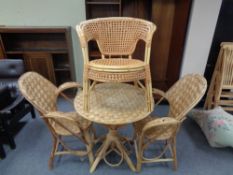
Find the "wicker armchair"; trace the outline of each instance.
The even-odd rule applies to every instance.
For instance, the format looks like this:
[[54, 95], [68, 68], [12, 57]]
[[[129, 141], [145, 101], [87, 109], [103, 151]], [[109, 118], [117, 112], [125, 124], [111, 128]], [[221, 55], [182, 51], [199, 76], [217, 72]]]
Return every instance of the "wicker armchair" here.
[[[135, 132], [136, 141], [137, 161], [137, 170], [139, 171], [141, 168], [141, 164], [143, 163], [160, 162], [173, 161], [173, 165], [175, 170], [177, 168], [176, 149], [176, 133], [177, 133], [181, 123], [185, 119], [185, 115], [197, 104], [204, 94], [207, 87], [207, 83], [204, 77], [200, 75], [195, 74], [191, 74], [185, 76], [174, 84], [166, 93], [161, 91], [157, 89], [153, 89], [153, 93], [158, 94], [163, 97], [158, 101], [157, 106], [165, 98], [169, 103], [169, 112], [167, 117], [155, 118], [150, 116], [140, 121], [133, 124]], [[148, 145], [158, 140], [165, 140], [165, 145], [160, 154], [152, 158], [147, 158], [144, 156], [144, 152]], [[163, 158], [164, 155], [169, 147], [171, 154], [171, 158]]]
[[[84, 101], [84, 109], [88, 111], [89, 99], [89, 94], [88, 92], [91, 86], [91, 81], [92, 79], [95, 85], [95, 82], [135, 82], [135, 84], [139, 83], [145, 90], [146, 98], [147, 96], [148, 110], [151, 111], [152, 109], [152, 90], [150, 70], [149, 64], [150, 60], [150, 53], [151, 47], [152, 37], [157, 27], [151, 22], [139, 19], [126, 17], [110, 17], [108, 18], [102, 18], [94, 19], [83, 22], [76, 26], [76, 28], [81, 44], [84, 60], [83, 88], [85, 96]], [[96, 41], [101, 55], [101, 59], [89, 60], [88, 44], [90, 40]], [[132, 59], [132, 55], [134, 51], [139, 40], [145, 41], [144, 61], [137, 59]], [[145, 89], [143, 84], [138, 80], [145, 80]]]
[[[88, 155], [90, 164], [92, 164], [93, 160], [92, 147], [91, 122], [79, 116], [74, 112], [63, 112], [57, 111], [56, 101], [60, 93], [63, 96], [71, 102], [71, 100], [64, 94], [61, 92], [68, 88], [80, 88], [79, 84], [75, 82], [68, 82], [61, 85], [58, 88], [49, 81], [37, 73], [33, 72], [27, 72], [21, 76], [18, 82], [19, 84], [19, 88], [24, 97], [38, 110], [42, 118], [45, 122], [49, 129], [52, 135], [53, 141], [53, 146], [49, 162], [49, 168], [53, 168], [53, 162], [55, 155], [73, 154], [79, 156], [83, 156]], [[65, 136], [73, 136], [77, 138], [82, 141], [86, 148], [85, 150], [73, 150], [62, 138]], [[58, 148], [60, 144], [63, 149], [59, 152]]]

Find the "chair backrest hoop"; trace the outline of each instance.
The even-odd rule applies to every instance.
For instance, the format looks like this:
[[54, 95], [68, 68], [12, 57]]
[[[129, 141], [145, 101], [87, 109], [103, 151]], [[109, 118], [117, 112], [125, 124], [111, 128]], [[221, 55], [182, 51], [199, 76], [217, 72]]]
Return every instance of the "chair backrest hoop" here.
[[154, 31], [156, 30], [156, 26], [151, 22], [144, 20], [135, 18], [125, 17], [109, 17], [107, 18], [98, 18], [89, 20], [82, 22], [76, 27], [81, 43], [82, 47], [86, 47], [88, 42], [91, 40], [95, 40], [97, 43], [100, 50], [101, 54], [106, 55], [130, 55], [134, 52], [136, 45], [139, 40], [143, 40], [148, 45], [150, 45]]

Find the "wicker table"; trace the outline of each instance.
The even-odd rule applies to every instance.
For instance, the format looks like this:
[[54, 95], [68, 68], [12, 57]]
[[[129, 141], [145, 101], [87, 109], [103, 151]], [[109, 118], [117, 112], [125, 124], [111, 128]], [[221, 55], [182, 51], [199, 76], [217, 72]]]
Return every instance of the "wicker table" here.
[[127, 151], [121, 141], [125, 139], [117, 134], [117, 130], [120, 126], [141, 120], [149, 115], [148, 109], [146, 103], [144, 91], [140, 88], [129, 84], [123, 83], [101, 83], [103, 84], [98, 84], [91, 90], [90, 95], [90, 107], [88, 112], [84, 111], [83, 92], [77, 93], [79, 94], [75, 97], [74, 104], [75, 108], [78, 114], [91, 121], [98, 123], [103, 124], [107, 126], [109, 130], [102, 145], [98, 151], [96, 158], [94, 162], [91, 167], [90, 172], [93, 172], [96, 168], [101, 159], [105, 159], [107, 152], [113, 150], [120, 154], [123, 159], [127, 162], [132, 171], [135, 171], [135, 168], [127, 153]]

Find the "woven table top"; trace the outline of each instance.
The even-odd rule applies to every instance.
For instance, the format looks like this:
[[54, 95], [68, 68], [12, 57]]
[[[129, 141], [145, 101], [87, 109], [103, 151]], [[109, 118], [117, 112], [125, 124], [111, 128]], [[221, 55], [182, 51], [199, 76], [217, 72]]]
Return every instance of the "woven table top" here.
[[145, 99], [145, 92], [140, 88], [129, 84], [123, 83], [102, 83], [96, 85], [94, 89], [90, 93], [90, 102], [89, 109], [88, 113], [83, 110], [83, 93], [84, 92], [80, 91], [75, 98], [74, 103], [74, 107], [78, 114], [87, 119], [94, 122], [104, 124], [113, 125], [117, 125], [126, 124], [138, 121], [148, 116], [152, 112], [148, 112]]

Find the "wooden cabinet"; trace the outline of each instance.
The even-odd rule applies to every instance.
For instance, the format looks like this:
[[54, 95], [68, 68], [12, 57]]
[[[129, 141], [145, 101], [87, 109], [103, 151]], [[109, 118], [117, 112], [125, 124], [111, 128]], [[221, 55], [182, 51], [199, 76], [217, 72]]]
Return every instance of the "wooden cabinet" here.
[[25, 64], [26, 71], [35, 71], [47, 78], [55, 84], [59, 85], [64, 82], [74, 80], [74, 74], [72, 44], [71, 40], [70, 27], [7, 27], [0, 27], [0, 58], [15, 59], [23, 59]]
[[[123, 1], [113, 0], [86, 0], [86, 15], [87, 19], [100, 17], [119, 16], [124, 16], [140, 18], [148, 20], [153, 22], [156, 24], [157, 28], [153, 38], [151, 53], [151, 62], [150, 62], [152, 78], [153, 87], [160, 88], [158, 89], [166, 90], [179, 79], [186, 33], [190, 9], [192, 1], [193, 0], [127, 0]], [[144, 43], [139, 42], [136, 48], [134, 55], [135, 58], [142, 58], [144, 54], [143, 51]], [[89, 48], [90, 52], [90, 59], [94, 59], [99, 56], [96, 45], [92, 43]]]
[[23, 54], [24, 62], [26, 67], [28, 71], [34, 71], [39, 73], [45, 77], [50, 80], [55, 84], [56, 84], [56, 80], [54, 70], [52, 54], [48, 53], [38, 52], [30, 52]]

